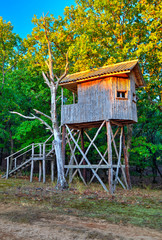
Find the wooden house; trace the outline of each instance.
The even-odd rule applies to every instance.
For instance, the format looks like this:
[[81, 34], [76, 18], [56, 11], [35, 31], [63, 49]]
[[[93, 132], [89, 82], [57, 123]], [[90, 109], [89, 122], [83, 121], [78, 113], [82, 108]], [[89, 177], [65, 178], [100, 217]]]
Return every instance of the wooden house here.
[[[110, 193], [115, 192], [116, 184], [119, 183], [125, 188], [129, 189], [131, 185], [130, 182], [128, 158], [126, 150], [124, 130], [124, 125], [132, 124], [137, 122], [137, 115], [136, 96], [135, 89], [144, 86], [144, 80], [139, 65], [138, 60], [134, 60], [106, 66], [91, 70], [68, 75], [61, 81], [62, 91], [61, 124], [63, 128], [62, 139], [62, 149], [64, 157], [65, 155], [65, 144], [69, 143], [71, 153], [71, 157], [69, 163], [65, 165], [67, 172], [71, 170], [76, 169], [70, 178], [71, 182], [77, 171], [85, 184], [86, 184], [86, 168], [91, 169], [93, 175], [90, 181], [91, 182], [95, 176], [106, 191], [107, 189], [97, 172], [100, 168], [104, 169], [108, 169], [108, 175], [109, 189]], [[104, 126], [106, 126], [107, 133], [107, 149], [105, 153], [101, 153], [98, 147], [94, 143], [99, 133]], [[64, 104], [63, 88], [70, 90], [73, 94], [77, 94], [78, 101], [75, 104], [75, 98], [73, 104], [67, 105]], [[88, 159], [88, 153], [91, 146], [94, 146], [101, 160], [96, 164]], [[94, 137], [90, 138], [86, 129], [94, 127], [98, 129]], [[90, 142], [85, 151], [84, 144], [84, 140], [83, 133]], [[81, 160], [76, 158], [75, 153], [76, 148], [79, 150], [82, 156]], [[118, 144], [115, 143], [115, 138], [119, 132], [120, 134]], [[120, 178], [119, 178], [119, 169], [122, 173], [124, 183]], [[116, 156], [116, 160], [112, 157], [113, 151]], [[81, 138], [81, 146], [79, 146], [79, 138]], [[78, 134], [78, 139], [74, 138], [76, 134]], [[105, 158], [108, 153], [108, 160]], [[73, 144], [70, 143], [71, 140]]]
[[126, 124], [133, 123], [137, 122], [137, 116], [136, 99], [135, 88], [139, 87], [144, 85], [144, 81], [142, 75], [139, 65], [138, 60], [133, 60], [135, 61], [131, 61], [114, 64], [88, 71], [81, 72], [68, 75], [64, 78], [60, 85], [64, 88], [66, 88], [78, 95], [78, 102], [70, 105], [62, 105], [61, 114], [61, 121], [62, 125], [69, 124], [73, 126], [73, 128], [80, 128], [90, 124], [91, 123], [99, 122], [103, 120], [112, 120], [122, 123]]
[[[106, 66], [91, 70], [68, 75], [61, 81], [62, 91], [61, 121], [62, 127], [62, 152], [64, 160], [64, 165], [66, 172], [66, 177], [68, 173], [70, 182], [71, 182], [77, 172], [85, 185], [87, 182], [86, 173], [88, 168], [91, 175], [90, 183], [96, 178], [107, 192], [108, 190], [98, 171], [99, 169], [106, 170], [108, 174], [109, 191], [112, 195], [118, 182], [124, 189], [130, 189], [129, 164], [126, 149], [124, 129], [124, 125], [135, 123], [137, 122], [137, 113], [135, 89], [144, 85], [143, 77], [139, 65], [138, 60], [135, 60]], [[54, 159], [52, 155], [54, 152], [54, 142], [51, 142], [50, 149], [46, 148], [48, 141], [53, 137], [53, 133], [44, 143], [32, 144], [7, 157], [7, 169], [6, 173], [3, 177], [7, 178], [17, 173], [31, 164], [31, 169], [30, 182], [33, 177], [34, 162], [39, 160], [39, 181], [41, 181], [42, 168], [43, 170], [43, 182], [45, 182], [45, 161], [51, 160], [51, 180], [54, 181]], [[77, 102], [73, 99], [73, 104], [68, 105], [64, 104], [63, 87], [69, 90], [73, 93], [73, 97], [77, 94]], [[104, 138], [107, 143], [107, 148], [106, 150], [97, 146], [98, 142], [104, 143], [96, 140], [100, 133], [102, 128], [106, 129]], [[65, 151], [68, 143], [71, 155], [65, 162]], [[93, 146], [98, 155], [91, 158], [88, 154]], [[97, 128], [95, 134], [90, 134], [86, 129]], [[25, 156], [25, 162], [20, 159]], [[75, 154], [77, 148], [80, 153]], [[85, 138], [86, 140], [86, 148], [84, 145]], [[90, 144], [87, 146], [88, 140]]]

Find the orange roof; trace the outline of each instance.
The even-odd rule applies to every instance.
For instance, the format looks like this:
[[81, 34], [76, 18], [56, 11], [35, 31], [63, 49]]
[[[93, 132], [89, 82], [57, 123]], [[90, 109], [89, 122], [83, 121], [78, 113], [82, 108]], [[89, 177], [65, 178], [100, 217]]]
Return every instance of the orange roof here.
[[138, 86], [143, 86], [144, 84], [145, 86], [144, 81], [139, 65], [138, 60], [133, 60], [131, 61], [123, 62], [106, 66], [101, 67], [86, 71], [79, 72], [72, 74], [67, 75], [61, 82], [60, 84], [61, 86], [65, 86], [67, 84], [73, 84], [82, 81], [87, 81], [102, 77], [112, 76], [119, 75], [122, 77], [122, 74], [124, 77], [124, 74], [128, 74], [133, 70], [135, 73], [137, 80]]

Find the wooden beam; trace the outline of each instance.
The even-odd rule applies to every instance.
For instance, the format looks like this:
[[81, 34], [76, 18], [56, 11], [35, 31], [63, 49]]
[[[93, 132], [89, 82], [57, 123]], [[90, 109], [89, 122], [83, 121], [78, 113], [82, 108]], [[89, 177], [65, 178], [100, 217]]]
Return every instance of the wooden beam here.
[[[83, 127], [80, 132], [81, 132], [81, 148], [83, 152], [85, 152], [84, 145], [84, 137], [83, 136], [84, 132]], [[87, 174], [86, 169], [83, 169], [83, 176], [86, 183], [87, 180]], [[83, 163], [84, 166], [86, 163], [84, 158]]]
[[111, 120], [111, 123], [118, 126], [122, 127], [124, 125], [122, 123], [114, 120]]
[[18, 167], [17, 166], [17, 158], [14, 158], [14, 168]]
[[32, 152], [31, 159], [32, 157], [31, 166], [31, 170], [30, 177], [30, 181], [31, 183], [33, 179], [33, 175], [34, 163], [34, 143], [32, 143]]
[[[69, 178], [70, 180], [72, 176], [72, 172], [71, 170], [70, 172], [68, 168], [65, 175], [66, 177], [68, 175], [68, 171], [69, 173]], [[73, 162], [74, 159], [72, 154], [70, 158], [69, 165], [71, 164], [72, 166], [74, 161]], [[78, 143], [80, 137], [80, 131], [78, 132], [77, 131], [77, 133], [73, 135], [73, 137], [78, 133], [79, 133], [78, 135], [77, 142]], [[76, 146], [77, 145], [74, 145], [74, 148], [73, 151], [75, 155]], [[66, 135], [69, 140], [70, 142], [71, 140], [71, 138], [68, 138], [68, 135], [70, 134], [68, 134]], [[66, 145], [68, 142], [67, 140]]]
[[126, 177], [128, 185], [128, 189], [131, 189], [131, 183], [129, 171], [129, 162], [128, 158], [127, 153], [125, 142], [125, 137], [124, 128], [123, 130], [123, 148], [125, 163], [125, 169]]
[[42, 161], [40, 159], [39, 164], [39, 182], [41, 182], [42, 169]]
[[54, 160], [51, 160], [51, 182], [54, 182]]
[[116, 187], [119, 171], [119, 168], [121, 163], [121, 159], [122, 145], [122, 141], [123, 131], [123, 127], [121, 127], [120, 142], [119, 146], [119, 150], [118, 159], [116, 172], [115, 176], [114, 187], [114, 192]]
[[[68, 130], [73, 141], [76, 145], [78, 149], [87, 163], [87, 164], [91, 166], [91, 165], [85, 154], [83, 152], [77, 143], [75, 139], [74, 139], [68, 126], [66, 124], [66, 127]], [[95, 175], [98, 180], [101, 184], [105, 191], [108, 191], [105, 185], [100, 178], [96, 173], [92, 167], [91, 169], [92, 171]], [[105, 122], [106, 121], [102, 122], [105, 123]], [[79, 166], [81, 164], [80, 162]]]
[[63, 163], [65, 166], [65, 152], [66, 140], [65, 135], [66, 137], [66, 128], [64, 124], [62, 127], [62, 151]]
[[113, 174], [112, 159], [112, 154], [111, 139], [111, 133], [110, 128], [111, 126], [109, 121], [106, 122], [107, 134], [107, 138], [108, 154], [108, 162], [111, 167], [110, 167], [108, 172], [108, 176], [109, 190], [110, 194], [113, 194]]
[[30, 181], [31, 183], [33, 179], [33, 175], [34, 163], [33, 158], [31, 162], [31, 168], [30, 177]]
[[[115, 137], [119, 129], [119, 128], [118, 126], [117, 130], [113, 136], [113, 133], [112, 128], [110, 128], [111, 132], [112, 140], [111, 140], [113, 143], [115, 151], [117, 158], [119, 158], [119, 156], [116, 145], [115, 141]], [[126, 186], [128, 190], [128, 186], [125, 173], [123, 166], [120, 161], [120, 167], [123, 175], [124, 181], [126, 185]], [[120, 184], [123, 186], [124, 186], [124, 190], [125, 188], [125, 186], [124, 185]], [[121, 183], [120, 180], [119, 182]]]
[[[69, 139], [67, 135], [67, 138], [71, 152], [74, 160], [77, 166], [78, 166], [78, 163], [74, 153], [71, 145]], [[78, 171], [81, 178], [85, 185], [86, 185], [86, 183], [84, 177], [83, 177], [81, 172], [79, 168], [76, 170]], [[70, 181], [71, 183], [73, 178], [74, 176], [74, 175], [72, 175]], [[75, 165], [71, 165], [73, 166]], [[70, 167], [72, 168], [74, 167]]]
[[7, 164], [6, 175], [6, 179], [8, 179], [9, 173], [9, 157], [7, 157]]
[[[87, 155], [90, 148], [97, 137], [100, 131], [104, 125], [105, 123], [105, 121], [103, 121], [96, 133], [93, 139], [90, 143], [85, 153], [85, 155]], [[83, 156], [79, 164], [81, 165], [84, 159], [84, 158]], [[74, 173], [75, 175], [76, 170]], [[66, 124], [66, 126], [67, 126], [67, 125]], [[69, 130], [70, 130], [70, 129], [69, 128]]]
[[75, 93], [73, 91], [73, 104], [75, 104]]
[[[98, 153], [103, 161], [107, 164], [107, 162], [105, 158], [101, 153], [97, 147], [94, 143], [94, 141], [92, 144], [95, 148]], [[91, 143], [92, 140], [86, 131], [85, 132], [84, 130], [85, 134]]]
[[45, 149], [45, 143], [43, 143], [43, 182], [44, 184], [46, 180], [45, 169], [45, 160], [46, 156]]
[[61, 87], [61, 104], [63, 107], [63, 87]]
[[[111, 165], [107, 164], [101, 165], [99, 166], [98, 164], [82, 165], [76, 164], [78, 165], [65, 165], [64, 167], [68, 169], [69, 168], [71, 168], [76, 169], [74, 168], [82, 169], [86, 168], [86, 169], [90, 168], [89, 169], [91, 168], [96, 169], [99, 167], [102, 169], [107, 169], [111, 168]], [[119, 166], [117, 165], [112, 165], [113, 168], [117, 168]], [[124, 164], [123, 167], [125, 167]]]

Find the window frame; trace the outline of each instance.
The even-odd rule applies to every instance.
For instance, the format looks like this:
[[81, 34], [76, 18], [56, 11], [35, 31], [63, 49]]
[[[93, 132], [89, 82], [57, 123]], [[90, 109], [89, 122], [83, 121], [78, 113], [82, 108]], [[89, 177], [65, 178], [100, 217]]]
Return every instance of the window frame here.
[[[126, 90], [117, 90], [116, 93], [116, 99], [121, 100], [128, 100], [128, 91]], [[124, 92], [124, 96], [123, 98], [123, 94]], [[119, 95], [119, 96], [118, 97], [118, 95]]]

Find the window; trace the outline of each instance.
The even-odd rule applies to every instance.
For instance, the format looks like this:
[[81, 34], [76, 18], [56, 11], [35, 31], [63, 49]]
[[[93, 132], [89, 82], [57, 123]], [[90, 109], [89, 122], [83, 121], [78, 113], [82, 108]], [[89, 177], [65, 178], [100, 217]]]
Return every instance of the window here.
[[119, 91], [118, 89], [117, 94], [117, 98], [120, 99], [127, 99], [127, 91], [123, 90], [121, 90]]

